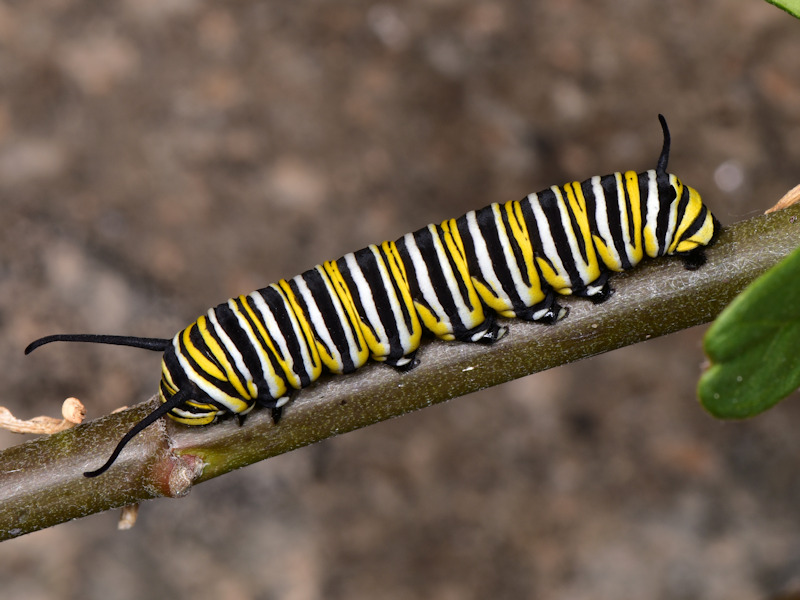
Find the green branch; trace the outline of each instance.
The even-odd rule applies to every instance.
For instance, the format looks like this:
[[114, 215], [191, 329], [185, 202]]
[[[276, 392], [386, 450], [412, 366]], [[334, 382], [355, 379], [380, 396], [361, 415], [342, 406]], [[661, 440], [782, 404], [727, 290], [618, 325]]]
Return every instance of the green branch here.
[[710, 321], [750, 282], [790, 253], [800, 242], [800, 205], [743, 222], [726, 229], [715, 246], [708, 252], [708, 264], [696, 271], [685, 271], [680, 260], [654, 260], [613, 279], [616, 295], [600, 306], [570, 298], [571, 315], [554, 326], [507, 320], [508, 334], [493, 346], [437, 342], [425, 343], [419, 352], [420, 366], [406, 374], [372, 363], [352, 375], [326, 377], [301, 393], [287, 408], [279, 426], [273, 426], [267, 411], [255, 411], [241, 428], [232, 420], [202, 428], [182, 427], [165, 418], [136, 437], [106, 474], [89, 480], [81, 474], [102, 464], [126, 431], [155, 407], [154, 400], [55, 435], [51, 435], [0, 452], [0, 539], [11, 538], [89, 514], [160, 496], [179, 496], [187, 493], [191, 485], [258, 461], [340, 434], [462, 395], [566, 363]]

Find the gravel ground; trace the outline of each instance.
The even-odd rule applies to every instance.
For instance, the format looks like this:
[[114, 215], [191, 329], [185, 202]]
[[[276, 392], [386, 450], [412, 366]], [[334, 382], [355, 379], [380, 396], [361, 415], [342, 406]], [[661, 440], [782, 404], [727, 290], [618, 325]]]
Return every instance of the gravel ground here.
[[[652, 168], [661, 146], [657, 112], [667, 115], [673, 134], [671, 170], [698, 189], [725, 225], [760, 213], [797, 182], [800, 154], [800, 22], [759, 0], [542, 2], [429, 0], [403, 3], [140, 0], [101, 3], [84, 0], [0, 1], [0, 341], [5, 404], [21, 417], [56, 413], [64, 396], [84, 399], [91, 418], [148, 398], [158, 385], [158, 357], [136, 350], [55, 346], [25, 359], [21, 349], [34, 338], [63, 330], [168, 337], [210, 306], [364, 245], [557, 183], [616, 170]], [[800, 443], [793, 427], [800, 407], [789, 402], [748, 423], [716, 423], [699, 408], [693, 392], [703, 359], [699, 328], [507, 384], [285, 455], [197, 487], [187, 499], [147, 502], [133, 531], [117, 533], [114, 514], [98, 515], [0, 544], [0, 598], [133, 599], [148, 595], [220, 599], [483, 598], [725, 600], [772, 598], [800, 583], [800, 489], [795, 478]], [[3, 433], [0, 445], [9, 447], [20, 439]]]

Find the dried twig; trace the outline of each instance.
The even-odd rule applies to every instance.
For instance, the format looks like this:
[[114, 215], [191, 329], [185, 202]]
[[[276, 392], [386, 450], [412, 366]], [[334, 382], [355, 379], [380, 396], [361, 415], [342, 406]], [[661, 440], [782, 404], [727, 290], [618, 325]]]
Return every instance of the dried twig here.
[[28, 420], [21, 420], [14, 417], [10, 410], [0, 406], [0, 428], [16, 433], [41, 434], [51, 434], [66, 430], [82, 422], [85, 417], [85, 407], [78, 399], [71, 397], [66, 399], [62, 405], [62, 419], [46, 416], [38, 416]]
[[800, 201], [800, 184], [799, 184], [790, 190], [772, 207], [764, 212], [767, 214], [784, 209], [797, 203]]

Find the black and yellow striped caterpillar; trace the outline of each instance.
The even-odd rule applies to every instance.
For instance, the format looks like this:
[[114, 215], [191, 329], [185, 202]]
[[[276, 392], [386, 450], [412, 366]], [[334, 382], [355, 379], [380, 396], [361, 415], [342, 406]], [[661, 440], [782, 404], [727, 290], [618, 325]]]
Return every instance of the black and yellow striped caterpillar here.
[[655, 169], [641, 173], [619, 172], [550, 188], [517, 201], [496, 204], [410, 233], [395, 241], [374, 245], [317, 266], [297, 276], [217, 305], [170, 339], [74, 334], [46, 336], [29, 345], [25, 354], [51, 341], [78, 341], [131, 346], [163, 352], [159, 408], [135, 425], [122, 439], [104, 466], [84, 474], [90, 478], [106, 471], [133, 436], [165, 414], [185, 425], [206, 425], [225, 415], [236, 415], [241, 422], [256, 405], [271, 409], [275, 423], [292, 394], [314, 382], [323, 372], [350, 373], [371, 359], [402, 369], [412, 368], [424, 331], [443, 339], [492, 344], [506, 331], [496, 323], [496, 315], [554, 324], [568, 312], [555, 301], [556, 295], [576, 295], [600, 304], [610, 296], [609, 275], [635, 266], [645, 257], [679, 255], [690, 270], [705, 263], [704, 248], [714, 241], [721, 227], [695, 190], [666, 172], [671, 140], [665, 119], [659, 115], [665, 141]]

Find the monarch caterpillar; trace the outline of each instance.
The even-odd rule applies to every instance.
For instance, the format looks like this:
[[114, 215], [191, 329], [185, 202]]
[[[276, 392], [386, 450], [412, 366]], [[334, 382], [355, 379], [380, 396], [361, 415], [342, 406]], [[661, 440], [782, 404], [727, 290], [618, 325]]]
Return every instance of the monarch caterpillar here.
[[655, 169], [606, 175], [553, 187], [519, 200], [490, 206], [358, 251], [317, 266], [297, 276], [232, 299], [213, 308], [170, 339], [84, 334], [60, 334], [37, 339], [25, 349], [26, 354], [51, 341], [76, 341], [130, 346], [163, 352], [159, 397], [162, 405], [138, 423], [123, 437], [103, 467], [83, 474], [91, 478], [106, 471], [133, 437], [165, 414], [185, 425], [206, 425], [223, 416], [235, 415], [241, 424], [256, 405], [271, 409], [275, 424], [292, 396], [327, 372], [352, 373], [371, 358], [401, 369], [411, 369], [424, 331], [443, 339], [492, 344], [507, 332], [496, 321], [496, 315], [553, 324], [569, 312], [556, 302], [557, 295], [576, 295], [600, 304], [612, 294], [608, 275], [633, 267], [645, 257], [679, 255], [689, 270], [705, 264], [705, 248], [713, 243], [721, 227], [694, 190], [666, 171], [671, 139], [665, 118], [659, 114], [664, 144]]

